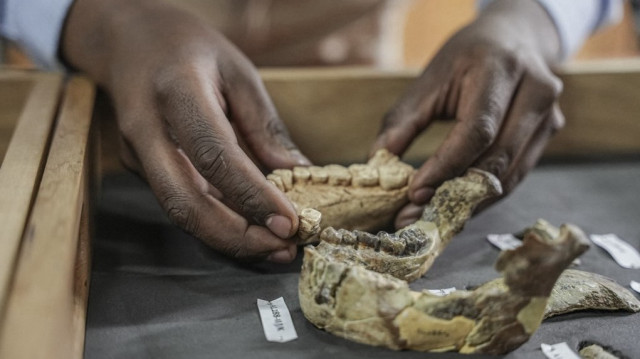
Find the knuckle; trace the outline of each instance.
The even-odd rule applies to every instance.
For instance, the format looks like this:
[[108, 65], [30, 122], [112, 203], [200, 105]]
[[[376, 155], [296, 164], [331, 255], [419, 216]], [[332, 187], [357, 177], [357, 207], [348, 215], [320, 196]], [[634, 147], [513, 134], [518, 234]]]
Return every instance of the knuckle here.
[[253, 221], [256, 223], [263, 223], [265, 218], [268, 214], [263, 201], [263, 190], [248, 183], [236, 187], [234, 191], [231, 193], [232, 199], [241, 212], [251, 216]]
[[197, 235], [200, 226], [198, 218], [193, 208], [186, 197], [176, 192], [168, 194], [163, 198], [162, 205], [171, 222], [178, 226], [190, 234]]
[[544, 76], [532, 76], [530, 79], [533, 84], [534, 88], [534, 92], [536, 97], [542, 105], [548, 106], [553, 103], [557, 101], [561, 94], [563, 89], [563, 82], [559, 78], [554, 75], [548, 75]]
[[485, 149], [489, 147], [494, 141], [496, 137], [498, 132], [498, 128], [493, 115], [487, 114], [481, 114], [472, 125], [472, 130], [470, 133], [471, 138], [470, 139], [474, 145], [481, 149]]
[[221, 144], [219, 140], [211, 136], [198, 136], [193, 140], [192, 147], [194, 159], [194, 165], [199, 172], [215, 186], [223, 182], [229, 171], [229, 162], [226, 158], [225, 153], [225, 147]]

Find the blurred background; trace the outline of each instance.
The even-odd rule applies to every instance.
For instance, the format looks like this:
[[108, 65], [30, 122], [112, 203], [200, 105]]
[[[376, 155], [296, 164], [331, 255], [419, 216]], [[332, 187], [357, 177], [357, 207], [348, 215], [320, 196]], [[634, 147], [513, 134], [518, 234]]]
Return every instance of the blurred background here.
[[[168, 0], [177, 5], [195, 13], [220, 30], [252, 59], [256, 65], [264, 67], [281, 66], [374, 66], [384, 68], [422, 68], [451, 35], [474, 18], [477, 10], [475, 0], [334, 0], [312, 1], [288, 0]], [[625, 14], [622, 21], [595, 34], [572, 59], [576, 60], [633, 57], [640, 53], [638, 44], [640, 17], [640, 0], [625, 2]], [[4, 63], [19, 67], [33, 67], [32, 62], [15, 46], [5, 41], [0, 47], [1, 58]]]

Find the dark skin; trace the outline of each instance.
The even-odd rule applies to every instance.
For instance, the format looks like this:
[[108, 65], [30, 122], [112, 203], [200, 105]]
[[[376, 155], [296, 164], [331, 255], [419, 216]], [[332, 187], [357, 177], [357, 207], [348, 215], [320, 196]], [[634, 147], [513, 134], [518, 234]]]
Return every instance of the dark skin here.
[[[289, 168], [310, 163], [293, 144], [252, 64], [224, 37], [192, 15], [156, 0], [76, 0], [67, 18], [61, 44], [61, 53], [67, 63], [91, 76], [111, 96], [123, 141], [122, 157], [125, 164], [145, 178], [171, 220], [221, 253], [240, 259], [265, 259], [276, 262], [290, 262], [296, 257], [296, 247], [291, 238], [297, 230], [298, 220], [294, 207], [281, 192], [267, 182], [252, 158], [266, 168]], [[562, 84], [548, 69], [559, 57], [558, 37], [548, 15], [532, 0], [497, 1], [475, 22], [455, 35], [437, 55], [414, 85], [388, 114], [373, 150], [384, 147], [400, 155], [416, 136], [436, 118], [455, 118], [456, 125], [436, 154], [423, 165], [410, 185], [411, 204], [402, 210], [395, 223], [400, 226], [415, 220], [437, 185], [473, 166], [489, 170], [501, 179], [508, 193], [535, 163], [549, 138], [564, 123], [556, 103]], [[247, 145], [245, 151], [239, 146], [239, 139]]]
[[410, 184], [409, 197], [411, 201], [397, 216], [395, 225], [399, 228], [418, 220], [424, 206], [440, 184], [446, 180], [461, 175], [468, 167], [477, 167], [495, 174], [502, 183], [504, 195], [508, 195], [534, 166], [552, 135], [564, 125], [564, 118], [558, 106], [558, 100], [563, 84], [550, 70], [560, 59], [561, 53], [558, 35], [550, 18], [541, 6], [534, 1], [494, 1], [478, 19], [457, 33], [444, 45], [419, 78], [385, 117], [381, 131], [372, 149], [386, 148], [397, 154], [402, 154], [416, 137], [435, 120], [444, 118], [455, 120], [455, 125], [435, 154], [424, 163]]

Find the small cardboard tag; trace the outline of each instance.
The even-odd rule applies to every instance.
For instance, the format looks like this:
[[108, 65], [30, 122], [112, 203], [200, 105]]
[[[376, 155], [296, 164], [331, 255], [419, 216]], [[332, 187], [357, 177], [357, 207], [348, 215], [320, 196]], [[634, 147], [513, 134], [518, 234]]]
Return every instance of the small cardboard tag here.
[[542, 351], [548, 359], [581, 359], [575, 352], [570, 349], [566, 342], [550, 345], [542, 343], [541, 346]]
[[455, 287], [454, 287], [450, 287], [452, 288], [434, 289], [430, 289], [427, 291], [434, 295], [439, 296], [445, 296], [457, 290], [456, 289]]
[[640, 268], [640, 253], [632, 246], [614, 234], [605, 234], [601, 235], [593, 234], [590, 237], [595, 244], [607, 251], [620, 266], [631, 269]]
[[291, 318], [290, 313], [283, 298], [281, 297], [271, 301], [266, 301], [261, 299], [257, 299], [257, 304], [266, 339], [271, 342], [278, 342], [283, 343], [297, 339], [298, 337]]
[[630, 287], [635, 291], [639, 293], [640, 293], [640, 282], [632, 281], [630, 283]]
[[492, 244], [501, 250], [509, 250], [514, 249], [522, 245], [522, 241], [521, 241], [516, 237], [512, 234], [508, 233], [506, 234], [491, 234], [487, 235], [487, 240]]

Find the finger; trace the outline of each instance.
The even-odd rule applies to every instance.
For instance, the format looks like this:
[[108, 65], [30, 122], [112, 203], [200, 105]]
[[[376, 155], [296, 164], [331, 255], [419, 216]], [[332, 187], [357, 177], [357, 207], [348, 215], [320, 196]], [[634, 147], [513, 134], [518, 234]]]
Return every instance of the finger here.
[[499, 197], [486, 200], [478, 206], [475, 212], [479, 213], [494, 203], [504, 198], [507, 194], [512, 192], [515, 188], [535, 166], [542, 155], [549, 141], [556, 132], [564, 126], [564, 117], [556, 102], [548, 114], [544, 121], [541, 122], [539, 127], [531, 137], [510, 168], [503, 176], [501, 180], [503, 190], [503, 194]]
[[297, 215], [292, 205], [281, 192], [267, 182], [264, 176], [240, 148], [232, 128], [221, 106], [220, 94], [215, 90], [218, 84], [213, 82], [214, 77], [199, 73], [187, 73], [175, 78], [169, 77], [159, 90], [158, 105], [178, 142], [199, 173], [224, 195], [223, 202], [229, 207], [254, 223], [265, 225], [275, 234], [282, 238], [287, 238], [293, 235], [297, 229], [298, 221]]
[[[528, 147], [531, 139], [536, 133], [543, 121], [550, 120], [551, 111], [561, 91], [561, 83], [550, 74], [543, 76], [534, 76], [530, 74], [524, 76], [517, 93], [511, 105], [505, 121], [496, 140], [490, 148], [475, 162], [474, 166], [494, 174], [501, 182], [517, 161], [523, 150]], [[504, 194], [509, 193], [504, 190]]]
[[505, 193], [510, 193], [524, 178], [529, 171], [534, 168], [544, 151], [548, 143], [556, 132], [564, 127], [565, 119], [557, 103], [553, 106], [549, 115], [529, 142], [525, 150], [519, 156], [516, 160], [515, 164], [505, 176], [502, 182]]
[[420, 206], [410, 203], [409, 203], [399, 211], [396, 217], [394, 225], [396, 229], [399, 229], [414, 223], [421, 217], [425, 206]]
[[294, 166], [308, 166], [312, 163], [304, 156], [291, 139], [288, 130], [279, 117], [275, 108], [255, 68], [243, 57], [233, 56], [234, 66], [229, 66], [227, 70], [222, 73], [223, 81], [223, 91], [230, 110], [230, 118], [234, 123], [251, 151], [259, 160], [271, 169], [278, 168], [290, 168]]
[[428, 68], [423, 74], [401, 98], [384, 117], [382, 123], [379, 133], [370, 150], [370, 155], [372, 155], [377, 151], [384, 148], [397, 155], [403, 154], [412, 142], [422, 131], [428, 127], [434, 117], [434, 105], [439, 97], [438, 94], [439, 88], [435, 85], [438, 83]]
[[506, 75], [497, 70], [483, 70], [467, 74], [462, 80], [460, 95], [457, 111], [455, 124], [444, 141], [436, 151], [419, 170], [414, 177], [410, 186], [409, 197], [414, 204], [421, 205], [426, 203], [440, 184], [445, 181], [460, 175], [483, 153], [492, 145], [497, 136], [513, 94], [518, 83], [511, 74]]
[[210, 184], [199, 173], [185, 155], [181, 154], [174, 144], [163, 132], [150, 130], [149, 140], [135, 146], [147, 178], [152, 189], [171, 221], [225, 255], [241, 259], [257, 259], [267, 257], [274, 261], [289, 262], [295, 258], [295, 244], [287, 240], [280, 238], [264, 227], [251, 223], [216, 199], [209, 191]]

